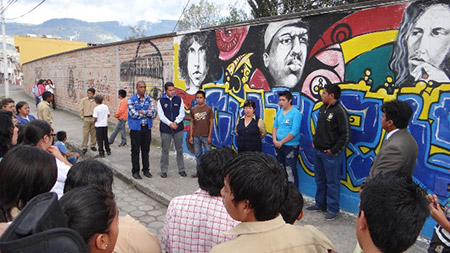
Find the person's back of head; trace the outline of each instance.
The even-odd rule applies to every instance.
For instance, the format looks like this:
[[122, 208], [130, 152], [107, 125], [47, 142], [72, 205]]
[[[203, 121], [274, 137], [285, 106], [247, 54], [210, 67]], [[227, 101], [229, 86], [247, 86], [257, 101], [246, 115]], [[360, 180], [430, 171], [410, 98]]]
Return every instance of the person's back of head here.
[[304, 200], [302, 195], [299, 191], [298, 187], [293, 182], [289, 182], [288, 185], [287, 194], [286, 199], [283, 205], [282, 204], [281, 214], [286, 223], [293, 224], [294, 224], [296, 220], [300, 220], [303, 216], [303, 210]]
[[67, 135], [68, 134], [64, 131], [58, 131], [56, 134], [56, 136], [57, 140], [62, 142], [66, 139]]
[[55, 160], [53, 156], [41, 149], [26, 145], [20, 145], [10, 150], [3, 158], [0, 164], [0, 222], [12, 221], [11, 209], [16, 208], [20, 210], [35, 196], [42, 193], [49, 192], [55, 184], [57, 177], [57, 170]]
[[199, 166], [197, 170], [198, 181], [200, 188], [208, 192], [209, 196], [220, 196], [220, 192], [223, 187], [224, 183], [224, 171], [223, 169], [224, 165], [234, 157], [235, 153], [232, 149], [228, 148], [221, 148], [212, 150], [206, 152], [201, 158]]
[[371, 244], [368, 241], [367, 230], [370, 235], [370, 239], [377, 248], [382, 252], [389, 252], [393, 253], [406, 251], [410, 246], [414, 244], [429, 214], [428, 203], [425, 196], [414, 182], [410, 176], [396, 172], [391, 172], [380, 174], [369, 180], [365, 184], [360, 196], [361, 200], [360, 205], [360, 211], [357, 218], [356, 227], [358, 240], [363, 250], [369, 250], [365, 246]]
[[12, 145], [12, 139], [13, 135], [14, 127], [11, 116], [12, 116], [11, 112], [5, 111], [1, 111], [0, 114], [0, 157], [3, 157], [6, 153], [11, 147]]
[[98, 104], [102, 104], [103, 100], [103, 97], [100, 95], [96, 95], [94, 98], [95, 102]]
[[394, 100], [387, 102], [382, 105], [382, 112], [384, 112], [386, 117], [386, 120], [392, 120], [396, 128], [402, 129], [407, 127], [408, 125], [413, 112], [411, 105], [404, 101], [397, 100]]
[[125, 98], [127, 93], [126, 92], [124, 89], [120, 89], [118, 92], [118, 94], [120, 97]]
[[60, 204], [65, 216], [67, 226], [79, 233], [92, 252], [112, 252], [116, 244], [118, 231], [118, 212], [113, 192], [94, 186], [86, 186], [73, 189], [64, 194], [60, 200]]
[[67, 175], [64, 187], [64, 194], [72, 189], [85, 186], [92, 185], [105, 189], [107, 191], [112, 191], [113, 178], [114, 179], [112, 170], [108, 166], [101, 162], [96, 160], [87, 160], [78, 162], [72, 166]]
[[47, 135], [50, 135], [52, 130], [50, 125], [46, 121], [40, 120], [33, 120], [26, 124], [23, 134], [23, 143], [27, 145], [29, 145], [36, 146], [42, 138]]
[[[249, 221], [252, 217], [257, 221], [264, 221], [274, 219], [279, 215], [282, 205], [285, 201], [287, 186], [287, 177], [284, 168], [279, 164], [275, 158], [269, 155], [258, 152], [245, 152], [237, 155], [226, 166], [225, 181], [225, 185], [221, 192], [224, 199], [224, 204], [231, 217], [240, 221]], [[230, 210], [235, 208], [244, 203], [245, 210], [243, 216], [233, 214]]]

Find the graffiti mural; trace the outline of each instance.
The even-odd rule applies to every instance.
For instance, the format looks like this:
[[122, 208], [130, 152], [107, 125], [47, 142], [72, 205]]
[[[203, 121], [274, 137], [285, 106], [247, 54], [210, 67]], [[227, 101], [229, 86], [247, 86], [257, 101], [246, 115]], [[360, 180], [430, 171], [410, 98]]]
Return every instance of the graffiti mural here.
[[137, 81], [144, 80], [147, 85], [147, 93], [155, 99], [159, 98], [161, 96], [161, 92], [164, 80], [163, 70], [164, 64], [161, 53], [157, 46], [150, 40], [140, 41], [137, 46], [135, 55], [131, 60], [120, 63], [120, 81], [125, 82], [132, 88], [132, 93], [135, 93], [135, 85]]
[[[450, 23], [446, 21], [450, 13], [449, 1], [406, 2], [351, 11], [344, 11], [291, 19], [264, 24], [252, 25], [180, 35], [174, 39], [174, 80], [178, 94], [183, 98], [187, 112], [196, 103], [194, 99], [195, 92], [200, 89], [206, 92], [208, 105], [212, 107], [215, 117], [212, 144], [217, 147], [227, 146], [237, 149], [234, 128], [239, 116], [243, 114], [243, 104], [246, 99], [253, 99], [256, 104], [255, 114], [263, 119], [269, 134], [263, 140], [263, 152], [275, 155], [271, 133], [275, 114], [279, 110], [278, 93], [289, 88], [294, 94], [293, 104], [301, 113], [300, 147], [298, 159], [299, 188], [305, 195], [314, 196], [315, 189], [312, 141], [321, 101], [320, 96], [325, 83], [337, 83], [342, 89], [341, 102], [347, 109], [351, 126], [351, 140], [345, 152], [346, 161], [341, 170], [341, 208], [357, 213], [359, 199], [358, 192], [381, 145], [385, 132], [381, 126], [381, 107], [384, 102], [396, 99], [408, 102], [414, 108], [408, 129], [418, 143], [419, 153], [413, 179], [426, 191], [437, 193], [442, 203], [448, 199], [447, 186], [450, 182], [450, 131]], [[423, 233], [431, 236], [432, 224], [428, 220]]]

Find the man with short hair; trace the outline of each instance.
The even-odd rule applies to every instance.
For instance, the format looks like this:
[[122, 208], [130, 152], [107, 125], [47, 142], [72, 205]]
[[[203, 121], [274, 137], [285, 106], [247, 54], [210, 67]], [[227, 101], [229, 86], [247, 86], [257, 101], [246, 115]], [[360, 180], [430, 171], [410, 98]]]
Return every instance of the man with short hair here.
[[215, 253], [220, 252], [306, 252], [310, 253], [319, 252], [327, 252], [335, 248], [330, 240], [313, 226], [294, 226], [285, 222], [280, 214], [281, 208], [285, 201], [287, 184], [286, 176], [281, 166], [272, 156], [258, 152], [245, 152], [239, 154], [227, 164], [225, 176], [224, 185], [221, 191], [225, 208], [232, 218], [242, 222], [223, 234], [231, 236], [238, 236], [235, 239], [225, 242], [214, 247], [211, 252]]
[[277, 113], [275, 117], [272, 134], [273, 142], [277, 159], [285, 168], [289, 181], [294, 182], [297, 187], [299, 183], [297, 168], [298, 153], [300, 137], [300, 113], [296, 108], [292, 106], [292, 93], [288, 91], [283, 91], [279, 93], [279, 104], [281, 108]]
[[316, 133], [313, 140], [313, 147], [315, 148], [314, 157], [315, 180], [317, 186], [315, 198], [315, 205], [307, 208], [310, 211], [329, 211], [325, 215], [325, 219], [332, 220], [338, 216], [340, 209], [339, 201], [340, 197], [340, 173], [345, 153], [345, 149], [350, 139], [350, 127], [347, 113], [345, 108], [339, 101], [341, 94], [341, 88], [336, 84], [326, 84], [321, 95], [323, 104], [320, 108], [316, 128]]
[[198, 169], [198, 181], [200, 188], [193, 194], [181, 196], [172, 199], [167, 210], [166, 218], [161, 235], [161, 240], [167, 252], [209, 252], [212, 247], [233, 238], [234, 237], [221, 234], [239, 223], [230, 217], [224, 206], [220, 193], [224, 183], [224, 170], [223, 166], [234, 157], [234, 151], [228, 148], [218, 148], [220, 149], [210, 150], [203, 155]]
[[128, 123], [130, 131], [131, 145], [132, 175], [133, 178], [138, 179], [142, 179], [139, 173], [140, 169], [139, 153], [141, 152], [142, 158], [142, 167], [143, 175], [149, 178], [153, 177], [149, 170], [149, 155], [151, 139], [152, 118], [156, 115], [155, 107], [150, 97], [146, 93], [146, 83], [143, 81], [138, 81], [136, 85], [137, 93], [128, 99]]
[[[211, 150], [212, 137], [213, 125], [213, 113], [212, 108], [205, 104], [206, 96], [205, 92], [200, 90], [196, 94], [196, 98], [197, 106], [191, 108], [190, 121], [189, 142], [194, 145], [194, 151], [196, 160], [197, 168], [200, 163], [200, 159], [202, 155], [202, 145], [207, 153], [207, 151]], [[191, 176], [193, 177], [197, 177], [197, 172]]]
[[412, 177], [414, 170], [418, 153], [418, 146], [413, 136], [408, 132], [407, 127], [413, 112], [411, 107], [406, 101], [393, 100], [383, 104], [382, 108], [381, 125], [386, 132], [386, 136], [383, 143], [372, 164], [370, 170], [369, 175], [366, 181], [378, 174], [396, 170], [409, 175]]
[[51, 102], [53, 98], [53, 94], [51, 92], [47, 91], [46, 91], [42, 93], [42, 102], [38, 103], [37, 114], [38, 119], [43, 120], [47, 122], [51, 125], [53, 120], [52, 117], [52, 110], [50, 106], [50, 102]]
[[169, 158], [169, 148], [171, 143], [171, 139], [173, 138], [177, 156], [177, 163], [180, 176], [185, 177], [187, 176], [184, 168], [183, 151], [183, 134], [184, 126], [183, 121], [185, 114], [183, 100], [179, 96], [175, 94], [175, 85], [171, 82], [166, 82], [164, 86], [165, 93], [158, 101], [157, 109], [160, 120], [160, 124], [161, 144], [162, 146], [160, 162], [161, 174], [159, 175], [163, 178], [167, 177]]
[[95, 92], [95, 88], [89, 88], [87, 91], [87, 97], [81, 99], [79, 108], [80, 112], [80, 116], [83, 122], [82, 129], [83, 138], [81, 147], [82, 149], [82, 154], [85, 154], [87, 152], [89, 137], [90, 135], [90, 140], [91, 150], [95, 152], [97, 150], [95, 146], [97, 141], [96, 137], [95, 122], [94, 124], [93, 113], [94, 109], [96, 106], [94, 99]]
[[308, 35], [309, 31], [308, 25], [299, 19], [288, 20], [270, 23], [267, 27], [264, 34], [264, 47], [263, 62], [270, 75], [269, 82], [271, 87], [282, 87], [293, 88], [299, 84], [304, 70], [307, 56], [309, 37]]
[[384, 252], [395, 253], [405, 252], [410, 246], [414, 244], [426, 220], [430, 213], [428, 207], [428, 202], [417, 185], [413, 182], [412, 178], [408, 175], [394, 171], [377, 175], [365, 183], [364, 189], [360, 192], [360, 210], [357, 216], [356, 223], [356, 234], [359, 244], [364, 252]]

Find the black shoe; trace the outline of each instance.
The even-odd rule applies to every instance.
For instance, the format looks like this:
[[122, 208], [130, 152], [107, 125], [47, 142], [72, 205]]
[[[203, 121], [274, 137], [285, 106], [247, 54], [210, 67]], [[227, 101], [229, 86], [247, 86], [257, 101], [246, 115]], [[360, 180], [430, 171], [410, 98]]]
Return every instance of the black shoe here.
[[317, 207], [314, 205], [313, 206], [307, 207], [306, 210], [313, 212], [320, 212], [318, 211], [325, 212], [326, 210], [327, 209], [322, 209]]
[[128, 145], [125, 143], [120, 143], [118, 146], [120, 147]]
[[148, 171], [144, 171], [143, 174], [145, 176], [148, 178], [152, 178], [152, 174]]
[[163, 172], [160, 174], [161, 178], [167, 178], [167, 173], [163, 173]]
[[179, 172], [179, 175], [183, 177], [186, 177], [187, 175], [185, 171], [181, 171], [183, 172]]
[[91, 150], [95, 152], [96, 150], [97, 152], [97, 148], [95, 147], [91, 147]]
[[108, 156], [111, 155], [111, 151], [107, 151], [106, 153]]
[[104, 158], [105, 156], [105, 154], [103, 153], [101, 153], [97, 155], [93, 158]]
[[194, 174], [190, 176], [193, 178], [197, 178], [197, 173]]
[[142, 177], [138, 174], [140, 173], [133, 173], [132, 176], [133, 178], [138, 179], [142, 179]]
[[87, 149], [82, 149], [82, 155], [85, 155], [87, 153]]

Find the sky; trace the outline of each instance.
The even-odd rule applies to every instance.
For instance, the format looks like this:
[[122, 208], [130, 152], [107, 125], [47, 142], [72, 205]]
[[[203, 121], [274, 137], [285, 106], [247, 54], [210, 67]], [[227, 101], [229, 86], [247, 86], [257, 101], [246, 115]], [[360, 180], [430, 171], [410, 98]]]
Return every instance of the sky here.
[[[14, 19], [28, 12], [43, 0], [3, 0], [5, 6], [9, 1], [16, 2], [5, 11], [5, 16], [6, 22], [14, 22], [35, 24], [39, 24], [54, 18], [73, 18], [89, 22], [108, 21], [118, 21], [124, 25], [134, 25], [137, 21], [144, 20], [152, 22], [156, 22], [163, 19], [178, 20], [182, 11], [188, 0], [87, 0], [46, 0], [41, 5], [31, 12], [20, 18]], [[223, 5], [224, 1], [218, 0], [209, 0], [209, 2]], [[247, 0], [235, 0], [244, 6]], [[200, 0], [189, 0], [189, 4], [195, 3], [197, 4]]]

